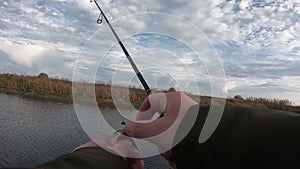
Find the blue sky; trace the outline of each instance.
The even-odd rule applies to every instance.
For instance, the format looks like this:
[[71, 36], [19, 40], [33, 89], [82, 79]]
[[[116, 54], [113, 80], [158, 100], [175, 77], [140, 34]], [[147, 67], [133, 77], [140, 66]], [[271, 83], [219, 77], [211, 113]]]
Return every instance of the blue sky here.
[[[174, 86], [183, 90], [205, 95], [211, 95], [211, 78], [217, 73], [225, 82], [218, 87], [229, 96], [236, 95], [271, 98], [288, 99], [300, 105], [300, 6], [299, 2], [283, 0], [238, 0], [234, 1], [218, 0], [208, 0], [204, 1], [194, 0], [187, 1], [181, 0], [164, 1], [160, 0], [143, 1], [129, 0], [103, 0], [99, 2], [121, 38], [123, 42], [152, 88], [166, 88]], [[99, 13], [95, 5], [86, 0], [34, 0], [30, 1], [20, 0], [2, 0], [0, 4], [0, 72], [35, 75], [41, 72], [45, 72], [51, 76], [72, 79], [75, 69], [79, 75], [78, 79], [94, 79], [99, 82], [108, 82], [125, 85], [140, 86], [131, 68], [111, 33], [106, 24], [99, 25], [95, 22]], [[219, 72], [213, 70], [223, 70], [224, 76]]]

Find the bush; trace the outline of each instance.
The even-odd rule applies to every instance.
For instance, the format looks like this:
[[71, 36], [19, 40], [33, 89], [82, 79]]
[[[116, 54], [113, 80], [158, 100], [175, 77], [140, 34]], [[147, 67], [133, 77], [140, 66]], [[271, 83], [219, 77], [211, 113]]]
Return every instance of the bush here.
[[238, 99], [243, 100], [242, 96], [241, 95], [237, 95], [233, 97], [235, 98], [233, 99]]
[[48, 75], [45, 73], [41, 73], [37, 76], [40, 78], [43, 78], [48, 79]]

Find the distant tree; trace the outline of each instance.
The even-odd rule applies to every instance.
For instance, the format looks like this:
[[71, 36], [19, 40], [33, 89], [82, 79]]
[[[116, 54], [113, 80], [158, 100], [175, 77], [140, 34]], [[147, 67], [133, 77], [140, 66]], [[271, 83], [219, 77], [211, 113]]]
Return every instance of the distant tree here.
[[[176, 89], [173, 87], [171, 87], [167, 90], [164, 90], [162, 91], [166, 93], [171, 92], [176, 92]], [[160, 89], [154, 89], [154, 88], [151, 90], [156, 91], [160, 91]]]
[[241, 95], [237, 95], [233, 97], [235, 98], [233, 99], [238, 99], [243, 100], [243, 97]]
[[172, 87], [168, 89], [168, 92], [175, 92], [177, 90], [173, 87]]
[[45, 73], [41, 73], [37, 76], [40, 78], [43, 78], [48, 79], [48, 75]]

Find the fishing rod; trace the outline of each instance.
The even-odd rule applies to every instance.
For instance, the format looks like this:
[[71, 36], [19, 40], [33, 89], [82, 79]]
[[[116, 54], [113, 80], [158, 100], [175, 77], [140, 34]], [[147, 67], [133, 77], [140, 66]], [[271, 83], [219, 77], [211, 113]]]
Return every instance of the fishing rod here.
[[136, 74], [143, 86], [145, 91], [146, 91], [148, 95], [152, 94], [152, 92], [150, 88], [144, 78], [136, 65], [131, 57], [129, 53], [123, 44], [119, 37], [110, 23], [108, 19], [104, 13], [100, 6], [96, 0], [90, 0], [91, 4], [94, 1], [100, 12], [99, 16], [97, 20], [97, 23], [100, 24], [104, 21], [101, 19], [105, 18], [104, 19], [109, 26], [111, 30], [119, 44], [122, 49], [122, 50], [126, 56], [126, 57], [134, 70]]
[[[97, 0], [90, 0], [91, 4], [94, 1], [94, 2], [99, 10], [100, 12], [100, 13], [97, 19], [97, 23], [100, 24], [103, 22], [103, 17], [104, 19], [110, 28], [112, 32], [119, 44], [126, 57], [134, 70], [137, 76], [144, 88], [144, 89], [148, 95], [152, 94], [152, 92], [150, 88], [136, 65], [131, 57], [129, 53], [122, 42], [112, 26], [97, 1]], [[164, 113], [161, 113], [159, 117], [159, 118], [163, 117]], [[122, 125], [126, 125], [125, 121], [121, 122]]]

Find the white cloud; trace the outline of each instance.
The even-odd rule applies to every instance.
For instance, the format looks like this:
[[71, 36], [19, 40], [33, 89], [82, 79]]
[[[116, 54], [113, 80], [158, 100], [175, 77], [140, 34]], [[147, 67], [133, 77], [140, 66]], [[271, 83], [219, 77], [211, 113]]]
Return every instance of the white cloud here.
[[[163, 33], [183, 41], [190, 47], [201, 46], [203, 50], [201, 54], [203, 63], [199, 63], [193, 56], [189, 55], [190, 51], [185, 51], [175, 44], [171, 38], [166, 40], [156, 39], [145, 44], [146, 38], [134, 38], [130, 41], [123, 39], [128, 50], [133, 53], [148, 47], [159, 48], [170, 52], [180, 58], [175, 60], [165, 56], [159, 57], [150, 53], [142, 53], [134, 58], [142, 68], [146, 67], [147, 63], [151, 62], [153, 67], [159, 67], [173, 74], [181, 80], [188, 77], [185, 73], [179, 73], [186, 70], [182, 68], [185, 63], [200, 77], [206, 79], [202, 64], [209, 64], [213, 69], [215, 60], [208, 57], [211, 51], [204, 50], [209, 46], [204, 36], [200, 36], [197, 31], [193, 30], [190, 22], [204, 32], [213, 43], [220, 54], [228, 80], [224, 89], [229, 93], [261, 95], [271, 95], [258, 88], [253, 88], [254, 84], [275, 89], [297, 101], [297, 97], [290, 92], [285, 93], [290, 87], [294, 88], [297, 94], [300, 85], [293, 85], [298, 84], [300, 51], [300, 5], [295, 1], [276, 0], [264, 1], [245, 0], [237, 1], [216, 0], [202, 1], [197, 0], [187, 1], [180, 0], [164, 1], [159, 0], [147, 1], [125, 0], [127, 1], [98, 0], [101, 6], [121, 38], [127, 38], [137, 33], [152, 32]], [[23, 0], [19, 1], [6, 1], [0, 2], [1, 11], [0, 18], [0, 49], [9, 55], [10, 59], [19, 64], [32, 68], [37, 62], [45, 67], [36, 67], [36, 69], [48, 70], [55, 74], [55, 69], [47, 68], [46, 62], [41, 59], [56, 54], [61, 56], [55, 57], [58, 61], [46, 60], [53, 65], [60, 65], [59, 70], [64, 75], [69, 75], [75, 58], [80, 50], [85, 53], [81, 67], [95, 71], [91, 67], [97, 64], [111, 46], [117, 43], [106, 24], [97, 25], [96, 20], [99, 12], [95, 4], [91, 3], [87, 0], [54, 0], [44, 1], [40, 0], [28, 1]], [[120, 57], [126, 60], [119, 48], [110, 58], [103, 76], [109, 77], [111, 72], [110, 68], [118, 65]], [[159, 12], [171, 14], [184, 19], [188, 22], [180, 22], [162, 15], [132, 15], [126, 18], [120, 18], [131, 14], [148, 11], [153, 12]], [[99, 31], [90, 40], [85, 48], [82, 47], [95, 31]], [[130, 66], [121, 67], [123, 71], [130, 71]], [[291, 87], [277, 79], [283, 79], [289, 82]], [[272, 80], [279, 83], [281, 87], [274, 87]], [[71, 56], [72, 60], [64, 61], [65, 56]], [[158, 77], [150, 76], [154, 79], [161, 79]], [[285, 76], [294, 79], [286, 80]], [[254, 90], [248, 91], [247, 86]], [[65, 63], [58, 64], [59, 60]], [[160, 59], [159, 63], [154, 61]]]
[[237, 87], [237, 82], [235, 81], [228, 81], [227, 79], [225, 88], [225, 92], [227, 95], [230, 91], [231, 90]]
[[37, 59], [41, 58], [42, 57], [42, 53], [46, 51], [46, 48], [40, 46], [30, 45], [26, 45], [10, 43], [1, 43], [0, 48], [0, 49], [8, 54], [9, 54], [11, 60], [21, 65], [23, 65], [29, 67], [29, 68], [32, 67], [33, 63], [37, 61]]

